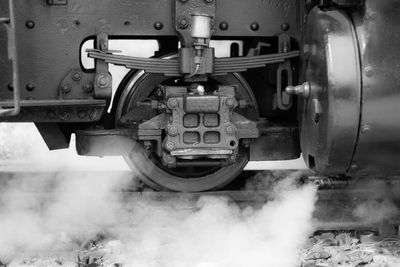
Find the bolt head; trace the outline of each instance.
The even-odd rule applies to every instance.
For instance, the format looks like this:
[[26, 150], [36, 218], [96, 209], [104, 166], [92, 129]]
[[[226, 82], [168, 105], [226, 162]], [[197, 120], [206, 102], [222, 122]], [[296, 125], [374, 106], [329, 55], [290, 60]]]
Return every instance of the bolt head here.
[[89, 93], [90, 92], [93, 90], [93, 85], [90, 83], [85, 83], [83, 86], [83, 88], [85, 91]]
[[283, 23], [281, 26], [281, 30], [284, 31], [288, 31], [290, 29], [290, 25], [287, 23]]
[[164, 26], [162, 22], [158, 21], [154, 23], [154, 27], [156, 30], [160, 30], [163, 29]]
[[30, 83], [26, 85], [26, 89], [29, 91], [33, 91], [35, 88], [36, 87], [32, 84]]
[[258, 31], [259, 29], [259, 24], [255, 22], [251, 24], [250, 27], [252, 31]]
[[165, 148], [169, 151], [170, 151], [174, 150], [175, 146], [174, 142], [170, 141], [166, 143]]
[[188, 27], [188, 23], [189, 23], [187, 19], [186, 18], [182, 18], [179, 22], [179, 27], [182, 29], [184, 29]]
[[370, 125], [365, 124], [365, 126], [364, 124], [361, 128], [362, 133], [364, 133], [364, 134], [370, 131], [371, 129]]
[[174, 126], [172, 126], [168, 128], [168, 134], [171, 136], [176, 136], [178, 133], [178, 129]]
[[76, 71], [77, 72], [73, 72], [72, 74], [72, 78], [74, 81], [78, 81], [81, 80], [82, 76], [81, 73]]
[[234, 107], [235, 103], [235, 100], [233, 98], [230, 98], [226, 99], [226, 106], [230, 108]]
[[71, 119], [71, 114], [68, 112], [63, 112], [62, 114], [61, 112], [60, 119], [66, 121]]
[[368, 66], [364, 68], [364, 72], [367, 77], [372, 77], [374, 72], [373, 68], [369, 66]]
[[229, 26], [230, 25], [226, 22], [221, 22], [219, 26], [219, 28], [223, 31], [224, 31], [228, 30]]
[[234, 133], [234, 129], [233, 126], [230, 125], [226, 127], [226, 133], [230, 135]]
[[97, 79], [97, 83], [100, 88], [108, 88], [106, 87], [110, 86], [111, 81], [109, 77], [106, 75], [99, 75]]
[[71, 84], [68, 83], [62, 86], [62, 92], [65, 94], [69, 93], [70, 91], [71, 93], [72, 88]]
[[179, 103], [177, 99], [175, 98], [170, 98], [168, 101], [168, 107], [172, 109], [178, 107]]
[[78, 116], [80, 119], [84, 119], [87, 115], [87, 112], [85, 110], [82, 110], [78, 111]]
[[25, 24], [28, 29], [33, 29], [35, 26], [35, 22], [31, 20], [27, 20]]

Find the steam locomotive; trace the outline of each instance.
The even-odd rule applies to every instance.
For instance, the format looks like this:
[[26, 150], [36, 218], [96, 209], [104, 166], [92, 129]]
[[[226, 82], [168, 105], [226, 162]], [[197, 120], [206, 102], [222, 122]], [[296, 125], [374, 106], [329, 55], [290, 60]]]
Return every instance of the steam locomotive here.
[[[322, 175], [350, 175], [359, 177], [374, 175], [397, 175], [400, 169], [400, 55], [400, 1], [394, 0], [106, 0], [0, 0], [0, 120], [6, 122], [34, 122], [50, 150], [68, 148], [71, 135], [76, 134], [76, 150], [81, 155], [94, 156], [123, 155], [130, 166], [140, 172], [145, 183], [158, 190], [193, 192], [218, 189], [235, 179], [249, 161], [267, 161], [296, 159], [302, 155], [309, 168]], [[114, 40], [153, 40], [158, 46], [152, 57], [139, 57], [111, 49], [109, 44]], [[113, 65], [126, 67], [129, 71], [113, 92], [111, 69]], [[85, 67], [82, 54], [93, 61], [93, 67]], [[226, 55], [220, 57], [215, 51], [221, 45]], [[86, 42], [91, 42], [94, 46], [84, 49]]]

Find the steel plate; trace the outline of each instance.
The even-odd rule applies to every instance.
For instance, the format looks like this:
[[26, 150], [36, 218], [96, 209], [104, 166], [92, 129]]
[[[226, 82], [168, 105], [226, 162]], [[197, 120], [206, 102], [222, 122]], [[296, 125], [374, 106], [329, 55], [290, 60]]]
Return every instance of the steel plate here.
[[362, 121], [359, 139], [354, 159], [352, 171], [353, 174], [398, 174], [400, 170], [400, 57], [399, 49], [400, 45], [400, 1], [396, 0], [368, 0], [363, 11], [353, 15], [353, 19], [356, 26], [357, 37], [360, 43], [360, 51], [362, 64], [363, 84], [363, 90]]
[[345, 174], [350, 167], [357, 139], [360, 118], [361, 86], [359, 54], [355, 31], [351, 21], [345, 14], [337, 10], [323, 11], [314, 7], [307, 19], [304, 55], [306, 62], [305, 80], [311, 83], [311, 91], [308, 99], [300, 99], [301, 141], [302, 152], [306, 162], [309, 166], [319, 172], [326, 174]]

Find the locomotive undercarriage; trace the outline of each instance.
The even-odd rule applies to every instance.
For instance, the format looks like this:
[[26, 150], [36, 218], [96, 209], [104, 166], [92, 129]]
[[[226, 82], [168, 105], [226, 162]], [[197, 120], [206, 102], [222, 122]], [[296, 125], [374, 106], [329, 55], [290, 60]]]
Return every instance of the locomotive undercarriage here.
[[[317, 172], [328, 175], [371, 175], [375, 173], [395, 175], [400, 171], [396, 163], [400, 156], [396, 149], [400, 141], [399, 118], [391, 114], [396, 111], [400, 77], [396, 69], [399, 56], [395, 49], [400, 40], [390, 37], [400, 22], [395, 12], [400, 6], [396, 1], [361, 0], [299, 1], [277, 0], [269, 1], [195, 0], [134, 1], [86, 0], [43, 1], [12, 0], [0, 2], [0, 21], [8, 31], [0, 31], [0, 47], [5, 49], [0, 50], [0, 77], [1, 121], [35, 122], [50, 149], [67, 148], [72, 133], [76, 134], [77, 150], [80, 155], [94, 156], [123, 155], [131, 167], [141, 173], [145, 182], [157, 189], [179, 191], [203, 191], [220, 188], [234, 179], [249, 161], [283, 160], [296, 159], [302, 154], [308, 166]], [[152, 39], [158, 41], [158, 49], [152, 58], [135, 57], [110, 49], [112, 39]], [[111, 65], [122, 66], [130, 70], [113, 94]], [[81, 57], [81, 47], [88, 40], [94, 40], [94, 47], [84, 52], [94, 61], [94, 69], [85, 69]], [[211, 42], [228, 42], [229, 56], [217, 57]], [[54, 39], [44, 42], [48, 35]]]

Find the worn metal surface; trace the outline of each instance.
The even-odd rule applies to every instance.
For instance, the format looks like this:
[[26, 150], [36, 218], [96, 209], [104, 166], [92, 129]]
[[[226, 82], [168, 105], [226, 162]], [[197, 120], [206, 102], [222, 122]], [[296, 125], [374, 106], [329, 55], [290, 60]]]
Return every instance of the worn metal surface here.
[[[23, 87], [29, 83], [34, 84], [36, 90], [32, 92], [22, 90], [22, 100], [33, 96], [37, 99], [56, 98], [59, 84], [69, 71], [80, 67], [80, 44], [87, 38], [102, 32], [116, 36], [176, 36], [173, 20], [173, 1], [143, 0], [130, 1], [122, 0], [70, 0], [67, 5], [47, 5], [46, 1], [38, 0], [13, 0], [16, 11], [16, 33], [18, 39], [30, 40], [27, 42], [20, 42], [17, 48], [20, 59], [19, 63], [20, 71], [20, 82]], [[255, 0], [247, 1], [219, 0], [218, 5], [215, 24], [219, 25], [223, 20], [229, 24], [228, 30], [216, 30], [215, 36], [273, 36], [281, 31], [281, 24], [286, 23], [290, 25], [288, 33], [298, 39], [300, 38], [301, 18], [301, 5], [288, 0], [262, 1]], [[11, 94], [8, 90], [4, 90], [10, 82], [10, 72], [6, 71], [4, 76], [0, 74], [0, 99], [11, 99]], [[8, 10], [8, 5], [7, 1], [0, 1], [0, 10]], [[4, 51], [6, 44], [1, 33], [0, 50]], [[257, 31], [252, 30], [250, 26], [254, 21], [260, 25]], [[153, 25], [158, 21], [163, 23], [163, 27], [159, 29]], [[33, 27], [27, 27], [27, 22], [33, 22]], [[3, 53], [1, 52], [1, 62], [5, 61]], [[58, 67], [53, 67], [56, 61]]]
[[301, 144], [303, 156], [309, 167], [322, 173], [331, 174], [346, 173], [350, 166], [358, 134], [360, 116], [361, 94], [361, 79], [358, 47], [354, 29], [351, 20], [343, 12], [335, 10], [323, 11], [315, 7], [308, 17], [306, 29], [306, 40], [304, 44], [306, 72], [304, 79], [310, 83], [310, 94], [305, 97], [300, 97], [301, 127]]
[[381, 173], [394, 174], [400, 171], [400, 120], [400, 56], [399, 52], [400, 42], [399, 32], [400, 26], [400, 2], [395, 0], [380, 1], [376, 0], [367, 0], [365, 10], [353, 15], [360, 49], [363, 84], [362, 109], [362, 119], [358, 143], [351, 172], [359, 174], [367, 173], [372, 174]]

